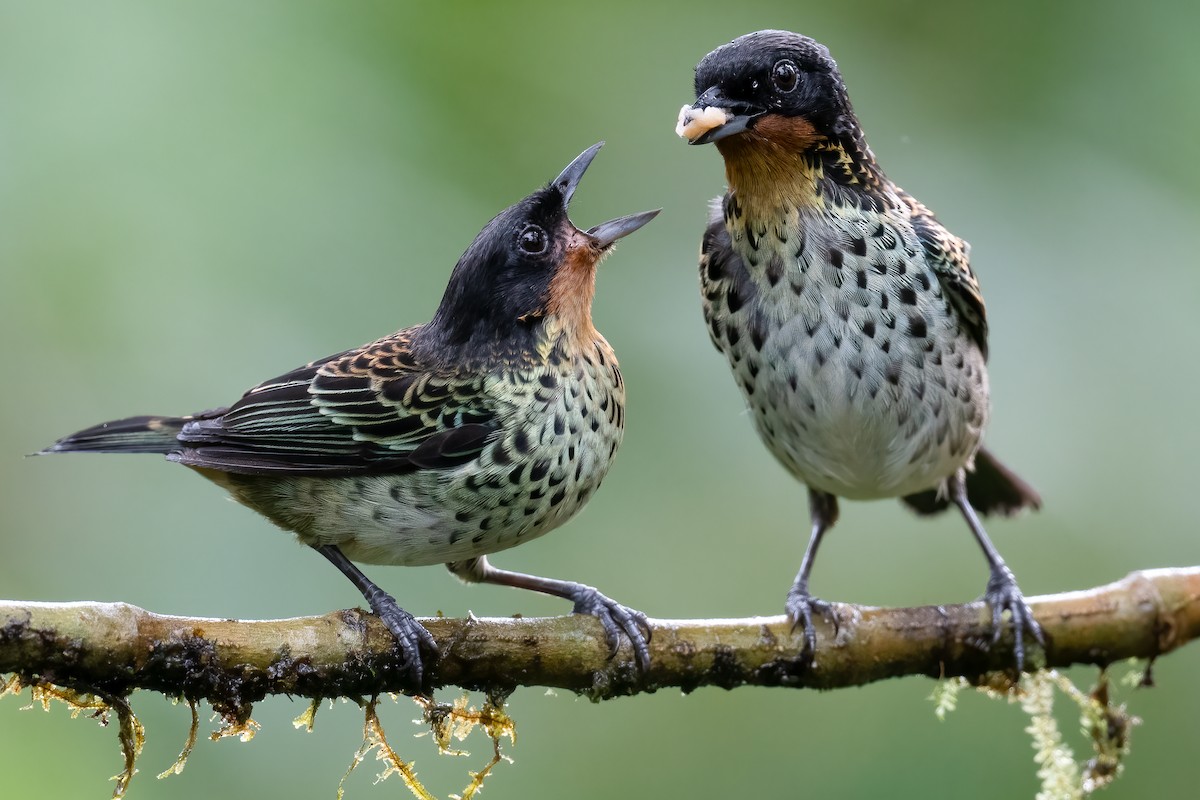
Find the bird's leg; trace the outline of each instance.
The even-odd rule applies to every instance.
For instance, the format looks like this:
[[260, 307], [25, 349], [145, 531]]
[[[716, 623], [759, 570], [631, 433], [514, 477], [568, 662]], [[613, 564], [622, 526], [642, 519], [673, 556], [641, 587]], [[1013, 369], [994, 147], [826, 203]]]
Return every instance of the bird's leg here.
[[987, 536], [975, 511], [968, 500], [964, 472], [961, 468], [948, 480], [948, 488], [951, 499], [957, 505], [981, 548], [989, 564], [990, 574], [984, 597], [992, 611], [993, 631], [993, 643], [999, 640], [1002, 630], [1002, 614], [1006, 609], [1010, 612], [1014, 635], [1014, 652], [1018, 674], [1024, 670], [1024, 637], [1027, 632], [1041, 647], [1045, 645], [1042, 629], [1035, 619], [1016, 582], [1015, 577]]
[[337, 567], [360, 591], [372, 610], [384, 623], [396, 638], [403, 658], [403, 668], [415, 687], [423, 686], [424, 674], [422, 649], [437, 655], [438, 651], [437, 645], [431, 634], [408, 612], [401, 608], [394, 598], [375, 584], [345, 556], [336, 545], [321, 545], [313, 548]]
[[817, 551], [823, 536], [836, 522], [838, 517], [838, 507], [835, 495], [809, 488], [809, 503], [812, 522], [812, 534], [793, 585], [788, 594], [785, 607], [793, 628], [804, 627], [804, 654], [811, 658], [815, 655], [815, 631], [812, 621], [813, 609], [825, 614], [829, 609], [829, 603], [812, 597], [808, 589], [808, 582]]
[[629, 639], [634, 651], [638, 667], [643, 673], [648, 670], [650, 661], [649, 642], [653, 631], [645, 614], [617, 603], [594, 588], [580, 583], [539, 577], [495, 568], [482, 556], [463, 561], [448, 563], [447, 568], [461, 580], [473, 583], [487, 583], [531, 590], [573, 601], [573, 613], [593, 615], [599, 619], [604, 628], [611, 658], [616, 655], [622, 633]]

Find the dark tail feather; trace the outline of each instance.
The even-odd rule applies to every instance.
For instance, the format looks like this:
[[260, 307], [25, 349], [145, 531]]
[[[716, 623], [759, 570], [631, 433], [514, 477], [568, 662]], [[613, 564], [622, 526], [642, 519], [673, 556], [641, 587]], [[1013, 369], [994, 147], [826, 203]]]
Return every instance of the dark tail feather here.
[[[988, 450], [981, 448], [975, 456], [975, 469], [966, 475], [966, 487], [970, 503], [981, 515], [996, 514], [1003, 516], [1011, 516], [1026, 508], [1036, 510], [1041, 508], [1042, 499], [1035, 489], [994, 457]], [[939, 514], [951, 505], [950, 501], [935, 490], [930, 490], [901, 498], [903, 502], [920, 515]]]
[[187, 418], [173, 417], [139, 416], [100, 424], [80, 431], [64, 438], [41, 451], [37, 455], [61, 452], [146, 453], [165, 454], [180, 447], [177, 437]]

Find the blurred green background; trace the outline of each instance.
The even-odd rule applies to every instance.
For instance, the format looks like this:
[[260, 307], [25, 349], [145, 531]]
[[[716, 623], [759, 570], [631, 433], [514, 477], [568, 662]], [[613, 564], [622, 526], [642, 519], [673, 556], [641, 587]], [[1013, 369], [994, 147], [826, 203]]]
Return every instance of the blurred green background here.
[[[722, 359], [710, 347], [700, 317], [694, 264], [707, 201], [724, 189], [718, 153], [686, 146], [671, 133], [678, 107], [692, 98], [692, 66], [715, 45], [764, 26], [800, 30], [828, 44], [841, 65], [873, 147], [888, 172], [970, 242], [990, 307], [994, 417], [988, 442], [1046, 495], [1044, 512], [989, 528], [1029, 595], [1092, 586], [1139, 568], [1197, 564], [1197, 428], [1196, 231], [1200, 218], [1200, 68], [1196, 4], [1105, 2], [979, 4], [892, 2], [490, 3], [0, 2], [0, 353], [6, 366], [0, 401], [0, 597], [36, 600], [125, 600], [159, 612], [240, 618], [315, 614], [361, 602], [337, 571], [195, 476], [150, 457], [22, 457], [84, 425], [136, 413], [183, 413], [228, 403], [256, 381], [429, 317], [456, 258], [491, 215], [546, 181], [594, 140], [608, 140], [572, 205], [580, 225], [662, 205], [662, 216], [603, 265], [594, 316], [620, 356], [629, 386], [628, 437], [614, 471], [588, 510], [560, 532], [496, 558], [499, 566], [588, 582], [655, 617], [778, 614], [808, 534], [804, 493], [759, 446]], [[1037, 785], [1022, 713], [972, 695], [943, 723], [934, 718], [927, 679], [905, 679], [850, 692], [676, 690], [599, 705], [523, 689], [511, 701], [520, 741], [487, 786], [487, 798], [655, 796], [893, 796], [1032, 798]], [[361, 717], [351, 705], [322, 710], [312, 735], [291, 728], [303, 704], [275, 698], [256, 709], [263, 729], [251, 744], [201, 742], [182, 776], [155, 782], [184, 739], [187, 709], [141, 694], [133, 703], [150, 731], [134, 798], [331, 797], [359, 741]], [[958, 518], [919, 521], [890, 503], [844, 504], [842, 522], [823, 549], [813, 591], [831, 599], [890, 605], [968, 601], [983, 591], [986, 566]], [[29, 695], [0, 703], [0, 797], [105, 797], [119, 760], [115, 733], [56, 709], [20, 711]], [[1131, 709], [1145, 720], [1111, 799], [1190, 796], [1199, 781], [1200, 647], [1191, 647], [1156, 666], [1157, 689], [1134, 692]], [[563, 602], [491, 587], [462, 587], [440, 569], [374, 568], [368, 572], [416, 614], [564, 614]], [[472, 760], [437, 758], [405, 701], [382, 712], [391, 735], [435, 792], [458, 791], [489, 748], [476, 740]], [[398, 781], [372, 788], [373, 762], [349, 780], [350, 797], [408, 796]]]

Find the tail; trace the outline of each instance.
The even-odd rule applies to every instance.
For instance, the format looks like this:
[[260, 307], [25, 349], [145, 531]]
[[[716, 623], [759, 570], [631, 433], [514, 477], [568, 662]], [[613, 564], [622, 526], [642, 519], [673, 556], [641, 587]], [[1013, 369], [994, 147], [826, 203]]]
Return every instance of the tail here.
[[58, 441], [41, 451], [37, 455], [61, 452], [144, 453], [166, 454], [181, 447], [177, 436], [188, 418], [178, 417], [139, 416], [103, 423], [77, 432]]
[[[1038, 492], [1029, 484], [1000, 462], [987, 449], [981, 448], [975, 456], [975, 470], [966, 474], [966, 488], [970, 503], [981, 514], [998, 514], [1002, 516], [1011, 516], [1026, 508], [1036, 510], [1041, 508], [1042, 500]], [[929, 490], [902, 498], [903, 502], [917, 513], [922, 515], [937, 514], [950, 506], [950, 500], [936, 490]]]

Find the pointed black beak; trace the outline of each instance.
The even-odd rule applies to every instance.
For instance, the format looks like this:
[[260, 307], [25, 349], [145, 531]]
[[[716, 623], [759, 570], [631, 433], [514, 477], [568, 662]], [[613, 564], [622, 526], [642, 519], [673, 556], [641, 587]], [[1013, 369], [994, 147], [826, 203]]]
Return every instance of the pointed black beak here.
[[656, 209], [614, 219], [592, 227], [585, 232], [601, 249], [607, 248], [618, 240], [641, 228], [659, 214], [662, 209]]
[[568, 204], [583, 175], [598, 152], [603, 146], [605, 142], [601, 141], [590, 147], [574, 159], [551, 184], [559, 188], [562, 194], [564, 209]]
[[[602, 223], [587, 230], [585, 234], [590, 237], [594, 245], [602, 250], [608, 248], [619, 239], [628, 235], [642, 227], [657, 215], [662, 209], [654, 210], [625, 216]], [[562, 192], [564, 208], [568, 205], [583, 175], [604, 143], [601, 141], [586, 150], [574, 159], [551, 184]]]
[[717, 86], [713, 86], [700, 95], [694, 104], [682, 107], [676, 129], [677, 134], [688, 140], [689, 144], [696, 145], [711, 143], [745, 131], [756, 119], [764, 114], [765, 110], [747, 103], [734, 101], [726, 97]]

